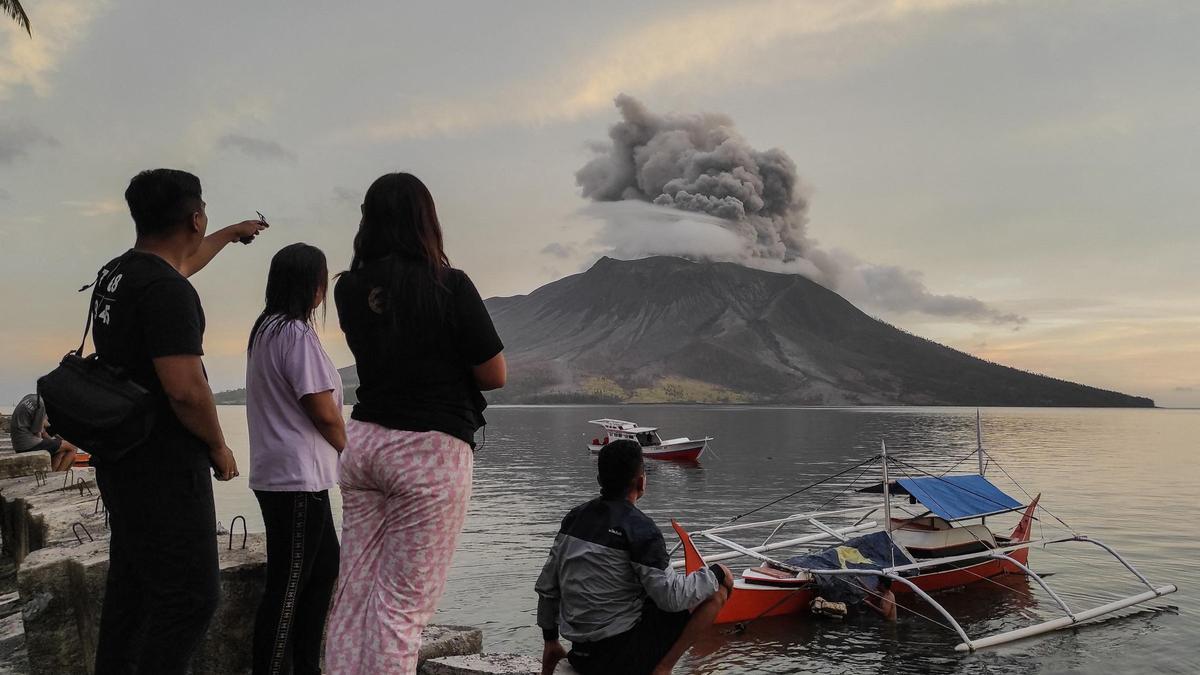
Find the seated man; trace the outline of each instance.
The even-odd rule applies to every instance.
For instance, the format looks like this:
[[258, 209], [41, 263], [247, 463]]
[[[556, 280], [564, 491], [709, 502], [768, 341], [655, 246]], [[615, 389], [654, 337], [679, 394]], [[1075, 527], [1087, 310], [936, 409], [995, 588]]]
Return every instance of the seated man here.
[[10, 434], [14, 450], [18, 453], [37, 451], [45, 451], [50, 454], [52, 471], [64, 471], [74, 464], [78, 448], [70, 443], [49, 433], [45, 405], [37, 394], [27, 394], [15, 407], [10, 420]]
[[[646, 482], [641, 447], [632, 440], [616, 440], [603, 447], [599, 455], [598, 476], [602, 495], [571, 510], [564, 519], [535, 588], [539, 596], [537, 623], [544, 633], [543, 674], [551, 673], [563, 655], [584, 675], [603, 674], [642, 675], [668, 673], [704, 628], [711, 625], [732, 590], [733, 576], [724, 565], [714, 565], [687, 575], [672, 570], [662, 534], [652, 520], [634, 505], [644, 495]], [[559, 633], [573, 643], [569, 656], [559, 642]]]

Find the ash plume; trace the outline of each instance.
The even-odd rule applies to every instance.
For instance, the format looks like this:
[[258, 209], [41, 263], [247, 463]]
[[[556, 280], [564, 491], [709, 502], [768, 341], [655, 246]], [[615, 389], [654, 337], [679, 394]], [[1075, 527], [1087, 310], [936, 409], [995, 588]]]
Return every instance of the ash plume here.
[[933, 316], [1003, 324], [1022, 324], [1025, 318], [999, 311], [976, 298], [930, 293], [918, 272], [898, 267], [866, 263], [847, 251], [822, 249], [807, 237], [808, 192], [791, 157], [781, 149], [756, 150], [737, 132], [731, 118], [720, 113], [658, 114], [625, 93], [614, 99], [622, 119], [609, 128], [609, 143], [592, 144], [596, 156], [576, 172], [576, 181], [591, 203], [582, 213], [604, 222], [596, 240], [611, 255], [629, 258], [650, 255], [675, 255], [697, 259], [731, 261], [766, 270], [801, 274], [857, 302], [897, 313], [918, 312]]
[[600, 202], [636, 200], [683, 211], [702, 213], [719, 218], [745, 241], [747, 255], [784, 261], [804, 256], [807, 203], [795, 164], [787, 154], [777, 148], [761, 152], [751, 147], [735, 130], [732, 119], [722, 114], [658, 115], [651, 112], [640, 102], [624, 93], [615, 100], [623, 119], [610, 129], [611, 144], [575, 174], [585, 197]]

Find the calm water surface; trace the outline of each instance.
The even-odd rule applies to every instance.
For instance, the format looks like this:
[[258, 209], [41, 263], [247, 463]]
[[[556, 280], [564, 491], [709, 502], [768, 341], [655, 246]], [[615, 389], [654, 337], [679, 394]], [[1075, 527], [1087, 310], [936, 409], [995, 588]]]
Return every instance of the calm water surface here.
[[[1180, 592], [1087, 627], [1043, 636], [973, 655], [954, 653], [957, 635], [909, 612], [893, 627], [868, 619], [840, 623], [801, 616], [760, 620], [738, 635], [717, 626], [687, 655], [677, 673], [849, 673], [872, 672], [987, 673], [1200, 673], [1200, 607], [1195, 590], [1200, 587], [1200, 411], [1140, 410], [985, 409], [983, 415], [984, 444], [1013, 478], [1070, 526], [1116, 547], [1156, 584], [1176, 583]], [[913, 465], [939, 474], [974, 449], [974, 410], [938, 408], [808, 409], [659, 406], [585, 407], [490, 408], [486, 440], [477, 455], [473, 502], [436, 621], [483, 626], [486, 650], [540, 653], [540, 634], [534, 625], [535, 596], [532, 587], [561, 518], [570, 507], [596, 494], [595, 463], [584, 444], [597, 433], [585, 420], [613, 416], [663, 428], [663, 437], [712, 435], [715, 449], [695, 465], [649, 462], [647, 495], [639, 505], [664, 528], [672, 516], [693, 530], [720, 522], [874, 455], [882, 438], [893, 453]], [[1057, 617], [1056, 607], [1038, 587], [1013, 577], [938, 595], [973, 638]], [[1091, 607], [1142, 588], [1116, 561], [1076, 544], [1032, 550], [1031, 562], [1072, 606]], [[261, 530], [257, 506], [243, 481], [217, 486], [219, 516], [225, 523], [240, 512]], [[820, 486], [760, 513], [764, 519], [814, 509], [846, 488], [858, 471], [837, 482]], [[224, 406], [220, 411], [228, 439], [247, 467], [244, 409]], [[1024, 493], [993, 466], [988, 476], [1022, 500]], [[834, 503], [854, 506], [867, 498], [850, 494]], [[999, 532], [1015, 518], [989, 520]], [[1045, 535], [1060, 534], [1046, 519]]]

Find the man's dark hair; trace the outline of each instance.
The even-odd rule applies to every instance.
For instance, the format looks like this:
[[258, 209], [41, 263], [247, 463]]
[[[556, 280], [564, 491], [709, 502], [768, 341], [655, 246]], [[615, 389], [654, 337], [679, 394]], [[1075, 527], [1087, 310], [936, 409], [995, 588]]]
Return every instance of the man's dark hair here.
[[139, 237], [145, 236], [156, 237], [168, 234], [177, 226], [202, 207], [202, 190], [198, 177], [185, 171], [161, 168], [141, 172], [132, 179], [125, 193], [125, 197]]
[[598, 481], [601, 487], [601, 496], [608, 499], [623, 498], [629, 491], [634, 481], [643, 470], [643, 458], [641, 446], [635, 441], [623, 439], [610, 442], [600, 450], [598, 462]]

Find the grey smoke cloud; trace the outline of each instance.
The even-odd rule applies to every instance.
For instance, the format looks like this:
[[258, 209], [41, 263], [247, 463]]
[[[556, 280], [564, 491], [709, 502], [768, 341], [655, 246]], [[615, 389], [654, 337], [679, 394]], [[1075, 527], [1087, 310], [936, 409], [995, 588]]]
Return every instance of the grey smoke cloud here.
[[840, 292], [848, 297], [896, 312], [917, 312], [937, 317], [965, 319], [986, 323], [1020, 325], [1027, 322], [1026, 318], [1018, 314], [1002, 312], [975, 298], [952, 295], [936, 294], [929, 291], [922, 279], [920, 272], [895, 266], [864, 263], [848, 252], [834, 251], [831, 255], [845, 271], [839, 275]]
[[575, 173], [583, 196], [594, 202], [581, 212], [604, 223], [595, 241], [619, 258], [659, 254], [732, 261], [763, 269], [804, 275], [857, 302], [893, 312], [918, 312], [933, 316], [1003, 324], [1023, 324], [1024, 317], [1000, 311], [975, 298], [933, 293], [926, 287], [919, 272], [899, 267], [867, 263], [846, 251], [824, 251], [806, 236], [808, 192], [792, 159], [782, 149], [756, 150], [737, 132], [730, 117], [720, 114], [658, 114], [624, 93], [614, 100], [622, 118], [609, 129], [610, 143], [590, 144], [596, 156]]
[[736, 131], [732, 119], [722, 114], [657, 115], [633, 98], [622, 93], [615, 101], [623, 119], [608, 131], [612, 143], [575, 174], [584, 197], [600, 202], [636, 200], [686, 211], [707, 214], [722, 219], [747, 242], [747, 251], [754, 256], [785, 260], [803, 257], [807, 245], [804, 238], [807, 203], [795, 164], [781, 149], [754, 150]]
[[266, 140], [239, 134], [226, 134], [217, 139], [216, 146], [224, 150], [233, 150], [255, 159], [270, 161], [281, 161], [291, 163], [296, 162], [297, 158], [296, 154], [274, 141]]
[[571, 257], [575, 252], [575, 248], [571, 245], [558, 242], [552, 242], [541, 249], [540, 253], [546, 255], [561, 259], [565, 259]]
[[16, 160], [28, 157], [31, 151], [39, 147], [56, 147], [60, 144], [54, 137], [46, 133], [39, 128], [27, 122], [0, 124], [0, 164], [13, 164]]
[[362, 192], [353, 189], [340, 186], [336, 186], [332, 189], [334, 200], [340, 203], [347, 203], [360, 204], [362, 199]]

